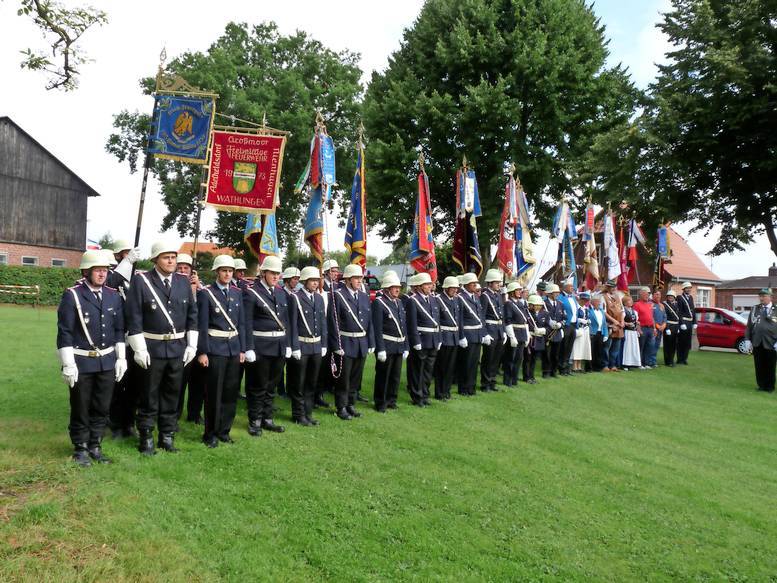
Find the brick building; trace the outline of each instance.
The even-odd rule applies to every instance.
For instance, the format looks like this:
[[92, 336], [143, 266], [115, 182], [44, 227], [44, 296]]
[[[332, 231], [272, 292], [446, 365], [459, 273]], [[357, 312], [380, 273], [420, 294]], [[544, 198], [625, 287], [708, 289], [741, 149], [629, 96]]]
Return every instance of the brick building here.
[[777, 264], [773, 264], [768, 268], [767, 275], [763, 276], [752, 276], [737, 280], [723, 282], [719, 287], [717, 291], [717, 307], [730, 309], [739, 313], [748, 310], [758, 303], [758, 291], [764, 288], [768, 288], [777, 289]]

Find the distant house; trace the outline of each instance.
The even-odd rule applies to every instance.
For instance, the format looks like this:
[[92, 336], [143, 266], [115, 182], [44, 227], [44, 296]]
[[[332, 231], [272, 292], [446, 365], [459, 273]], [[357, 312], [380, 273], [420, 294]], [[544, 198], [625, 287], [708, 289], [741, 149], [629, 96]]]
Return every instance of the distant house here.
[[[207, 253], [215, 257], [215, 256], [223, 254], [234, 255], [235, 251], [228, 247], [218, 247], [215, 243], [203, 241], [198, 241], [197, 246], [197, 254]], [[191, 255], [194, 248], [194, 242], [182, 242], [178, 252]]]
[[758, 291], [764, 288], [777, 288], [777, 264], [773, 264], [769, 268], [766, 276], [752, 276], [737, 280], [723, 282], [718, 288], [717, 293], [717, 306], [723, 308], [731, 309], [737, 312], [747, 311], [758, 303]]
[[87, 206], [89, 197], [100, 195], [36, 140], [8, 117], [0, 117], [0, 265], [18, 265], [56, 267], [77, 267], [86, 244]]

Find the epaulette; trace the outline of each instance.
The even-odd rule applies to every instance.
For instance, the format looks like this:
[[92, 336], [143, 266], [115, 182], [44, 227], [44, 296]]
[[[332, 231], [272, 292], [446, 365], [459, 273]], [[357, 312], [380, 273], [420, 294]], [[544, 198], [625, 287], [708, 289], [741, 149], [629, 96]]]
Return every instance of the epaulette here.
[[103, 289], [110, 290], [110, 292], [114, 293], [118, 293], [118, 289], [116, 288], [105, 285], [103, 285]]

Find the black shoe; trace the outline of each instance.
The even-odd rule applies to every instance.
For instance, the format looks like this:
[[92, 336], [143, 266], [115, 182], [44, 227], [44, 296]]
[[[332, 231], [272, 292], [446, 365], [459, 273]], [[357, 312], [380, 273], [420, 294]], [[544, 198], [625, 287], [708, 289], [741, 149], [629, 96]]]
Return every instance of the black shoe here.
[[202, 420], [201, 417], [190, 417], [188, 415], [186, 421], [198, 425], [202, 424]]
[[293, 422], [296, 424], [308, 427], [313, 425], [307, 417], [303, 417], [301, 418], [296, 419], [298, 418], [293, 419]]
[[533, 378], [525, 382], [528, 384], [532, 384], [532, 385], [537, 383], [537, 380]]
[[139, 442], [138, 449], [141, 454], [148, 456], [152, 456], [156, 454], [155, 447], [154, 449], [153, 433], [152, 431], [140, 430], [139, 435]]
[[347, 412], [352, 416], [350, 417], [356, 418], [361, 417], [361, 413], [357, 411], [353, 405], [350, 405], [346, 407]]
[[262, 428], [268, 431], [279, 433], [283, 433], [286, 429], [282, 426], [274, 424], [273, 419], [266, 419], [262, 421]]
[[369, 403], [370, 402], [369, 399], [366, 398], [357, 393], [357, 398], [356, 396], [357, 402]]
[[307, 416], [308, 421], [309, 421], [312, 426], [316, 426], [320, 425], [320, 422], [316, 419], [312, 418], [311, 416]]
[[385, 413], [387, 412], [386, 407], [380, 406], [382, 407], [375, 407], [375, 410], [380, 413]]
[[89, 446], [88, 453], [89, 457], [93, 460], [98, 463], [104, 464], [108, 464], [113, 463], [111, 459], [103, 455], [101, 447], [99, 443]]
[[330, 408], [331, 406], [323, 397], [319, 396], [315, 398], [314, 403], [314, 407], [319, 408]]
[[262, 428], [260, 420], [249, 421], [248, 429], [248, 433], [253, 437], [260, 437], [262, 434]]
[[75, 444], [73, 453], [72, 458], [77, 465], [81, 467], [88, 467], [92, 466], [88, 452], [86, 443], [81, 443], [79, 444]]
[[167, 434], [160, 434], [157, 444], [157, 446], [169, 453], [178, 453], [179, 451], [174, 445], [174, 435], [171, 433]]
[[238, 399], [242, 400], [246, 400], [246, 395], [244, 393], [240, 393], [238, 396]]
[[220, 442], [230, 444], [234, 444], [234, 440], [228, 435], [224, 435], [226, 436], [218, 436], [217, 438]]
[[212, 437], [208, 439], [203, 439], [203, 443], [209, 448], [215, 448], [219, 445], [219, 441], [216, 437]]
[[389, 403], [388, 405], [387, 403], [387, 408], [390, 409], [394, 409], [394, 410], [398, 409], [398, 407], [396, 403]]
[[542, 378], [549, 378], [551, 376], [550, 373], [543, 372], [542, 374]]
[[412, 405], [423, 409], [424, 405], [422, 401], [414, 401], [413, 400]]
[[352, 420], [353, 417], [350, 414], [346, 408], [342, 408], [337, 411], [336, 415], [342, 420]]

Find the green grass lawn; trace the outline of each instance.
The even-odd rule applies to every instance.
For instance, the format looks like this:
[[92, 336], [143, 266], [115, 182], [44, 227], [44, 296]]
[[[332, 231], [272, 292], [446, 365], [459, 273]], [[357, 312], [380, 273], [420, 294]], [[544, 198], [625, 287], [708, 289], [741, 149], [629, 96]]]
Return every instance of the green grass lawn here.
[[[55, 312], [0, 306], [0, 580], [220, 581], [483, 580], [768, 580], [777, 578], [777, 430], [777, 400], [771, 395], [755, 392], [751, 358], [725, 353], [692, 353], [689, 367], [559, 379], [419, 409], [410, 406], [403, 387], [400, 409], [384, 415], [363, 409], [364, 417], [347, 423], [319, 413], [320, 427], [304, 428], [290, 425], [288, 402], [279, 399], [287, 433], [252, 439], [246, 433], [245, 407], [241, 404], [233, 434], [236, 444], [209, 450], [200, 444], [200, 428], [186, 423], [177, 442], [183, 452], [142, 458], [132, 442], [105, 441], [104, 450], [116, 463], [81, 471], [69, 461], [68, 400], [55, 355]], [[371, 394], [372, 366], [365, 375], [365, 389]]]

